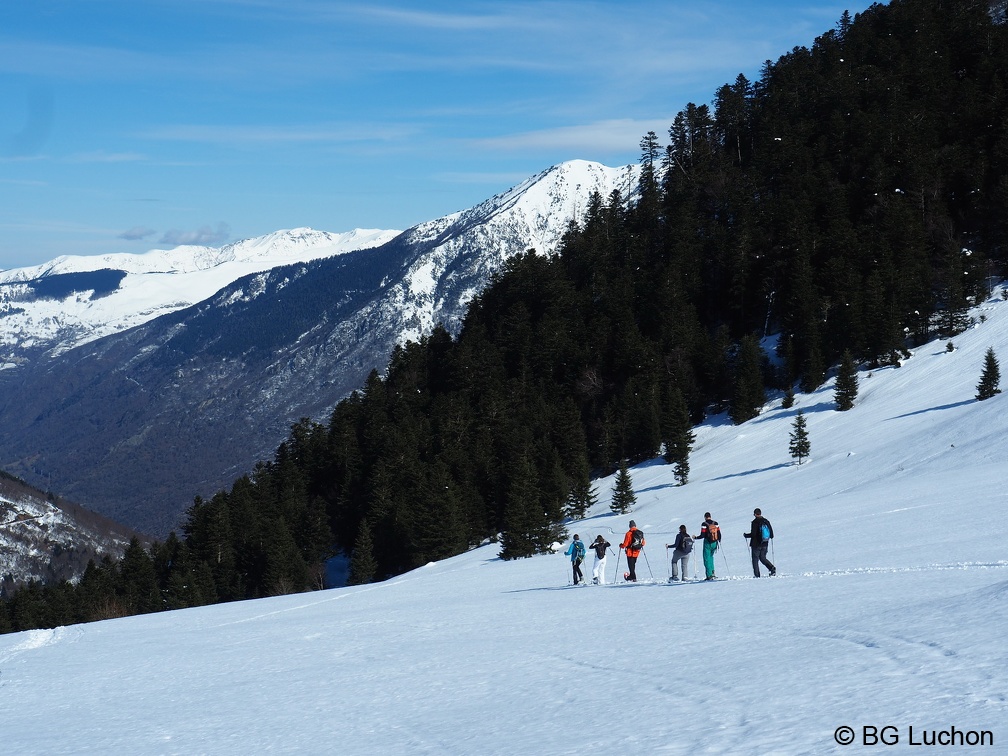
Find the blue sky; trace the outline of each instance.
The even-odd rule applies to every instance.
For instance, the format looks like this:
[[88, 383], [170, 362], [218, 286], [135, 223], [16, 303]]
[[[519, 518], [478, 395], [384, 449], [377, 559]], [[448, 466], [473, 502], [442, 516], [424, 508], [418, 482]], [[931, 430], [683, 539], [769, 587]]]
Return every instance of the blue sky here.
[[651, 129], [664, 138], [674, 115], [688, 102], [710, 103], [717, 87], [743, 73], [755, 80], [762, 64], [834, 27], [845, 7], [856, 13], [864, 7], [811, 0], [613, 1], [497, 2], [322, 2], [318, 0], [31, 0], [0, 3], [0, 269], [32, 265], [60, 255], [143, 251], [186, 243], [219, 244], [303, 225], [335, 232], [359, 228], [403, 228], [471, 206], [558, 162], [580, 158], [616, 165], [637, 161], [641, 136]]

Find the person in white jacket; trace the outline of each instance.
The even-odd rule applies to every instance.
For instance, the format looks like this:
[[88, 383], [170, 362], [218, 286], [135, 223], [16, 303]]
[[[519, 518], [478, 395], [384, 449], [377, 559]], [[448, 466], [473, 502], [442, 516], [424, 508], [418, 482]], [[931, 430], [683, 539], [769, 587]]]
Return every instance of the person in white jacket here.
[[593, 583], [598, 584], [605, 584], [605, 568], [607, 557], [607, 550], [612, 545], [599, 534], [595, 541], [589, 545], [595, 552], [595, 560], [593, 568]]

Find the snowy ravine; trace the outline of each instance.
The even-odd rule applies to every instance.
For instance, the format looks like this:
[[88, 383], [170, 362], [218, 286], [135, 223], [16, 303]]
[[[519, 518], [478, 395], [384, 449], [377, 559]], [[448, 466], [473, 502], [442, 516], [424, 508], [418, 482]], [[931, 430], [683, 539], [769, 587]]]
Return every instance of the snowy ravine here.
[[[1008, 369], [1008, 304], [997, 295], [973, 311], [978, 325], [954, 338], [954, 352], [941, 340], [918, 347], [902, 367], [859, 372], [860, 394], [851, 412], [834, 411], [832, 380], [785, 411], [777, 399], [742, 427], [716, 417], [698, 429], [688, 486], [675, 487], [671, 468], [658, 460], [632, 469], [637, 506], [629, 517], [608, 512], [611, 478], [599, 482], [599, 504], [586, 520], [569, 526], [586, 541], [601, 533], [616, 545], [632, 516], [648, 537], [638, 569], [644, 583], [568, 588], [569, 560], [560, 554], [503, 563], [492, 544], [379, 584], [0, 636], [0, 705], [4, 753], [245, 754], [261, 753], [434, 754], [677, 753], [780, 754], [860, 753], [872, 726], [903, 751], [943, 732], [986, 733], [995, 744], [980, 752], [1004, 754], [1008, 740], [1008, 509], [1008, 397], [974, 401], [985, 350], [992, 346]], [[726, 534], [715, 583], [668, 584], [665, 547], [681, 522], [696, 534], [704, 511], [711, 510]], [[753, 580], [744, 538], [756, 505], [774, 523], [777, 578]], [[797, 410], [807, 413], [812, 459], [797, 467], [788, 455], [788, 439]], [[854, 746], [837, 745], [843, 726], [853, 728]], [[623, 571], [610, 556], [608, 577]]]

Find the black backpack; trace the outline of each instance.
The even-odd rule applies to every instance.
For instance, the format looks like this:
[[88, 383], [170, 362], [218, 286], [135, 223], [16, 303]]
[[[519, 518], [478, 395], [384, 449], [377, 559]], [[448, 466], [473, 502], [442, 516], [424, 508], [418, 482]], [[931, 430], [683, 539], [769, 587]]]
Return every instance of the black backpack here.
[[642, 531], [635, 528], [632, 532], [630, 546], [628, 547], [632, 550], [640, 550], [643, 545], [644, 535]]
[[694, 541], [692, 537], [688, 533], [684, 533], [682, 538], [681, 545], [681, 553], [686, 554], [691, 553], [693, 547]]

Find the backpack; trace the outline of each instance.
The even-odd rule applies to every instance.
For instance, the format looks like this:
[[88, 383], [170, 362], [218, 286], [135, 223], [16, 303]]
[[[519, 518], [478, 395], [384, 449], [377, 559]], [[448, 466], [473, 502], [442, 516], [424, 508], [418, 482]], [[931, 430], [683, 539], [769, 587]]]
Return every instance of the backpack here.
[[718, 542], [720, 539], [719, 526], [715, 521], [707, 525], [707, 529], [706, 540], [709, 542]]
[[639, 551], [643, 546], [644, 535], [642, 531], [638, 529], [633, 529], [629, 549]]
[[684, 554], [691, 553], [693, 547], [694, 541], [692, 537], [688, 533], [684, 533], [682, 538], [680, 551]]
[[761, 526], [761, 537], [763, 542], [767, 542], [771, 539], [770, 528], [768, 522], [764, 521]]
[[583, 560], [585, 556], [585, 548], [583, 542], [579, 540], [575, 542], [575, 555], [578, 560]]

